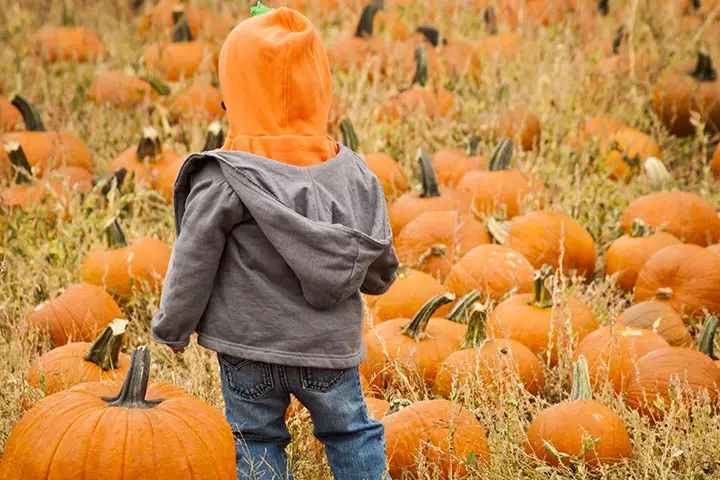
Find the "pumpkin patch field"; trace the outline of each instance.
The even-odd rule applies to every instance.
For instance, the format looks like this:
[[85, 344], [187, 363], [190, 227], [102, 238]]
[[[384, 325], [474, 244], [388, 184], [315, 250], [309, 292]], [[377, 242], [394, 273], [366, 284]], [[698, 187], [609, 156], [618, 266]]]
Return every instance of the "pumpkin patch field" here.
[[[395, 283], [384, 295], [366, 296], [363, 336], [368, 358], [359, 366], [370, 415], [385, 423], [388, 468], [393, 479], [720, 479], [720, 361], [715, 353], [720, 299], [720, 1], [711, 0], [267, 0], [266, 7], [302, 10], [318, 29], [328, 51], [334, 95], [326, 132], [358, 153], [382, 184], [400, 268]], [[172, 196], [174, 180], [188, 154], [222, 147], [228, 128], [218, 83], [218, 55], [225, 36], [257, 6], [248, 0], [0, 0], [0, 397], [0, 480], [235, 478], [233, 435], [224, 418], [217, 357], [193, 341], [181, 356], [152, 341], [149, 322], [157, 310], [175, 236]], [[293, 440], [287, 452], [298, 480], [333, 478], [307, 412], [293, 401], [286, 416]]]

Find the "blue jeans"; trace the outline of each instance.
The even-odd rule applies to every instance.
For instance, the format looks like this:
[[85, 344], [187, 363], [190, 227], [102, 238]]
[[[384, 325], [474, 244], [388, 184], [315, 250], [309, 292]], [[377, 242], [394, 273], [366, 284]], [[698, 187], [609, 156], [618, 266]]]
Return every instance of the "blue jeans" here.
[[344, 370], [296, 367], [262, 363], [218, 354], [222, 387], [227, 417], [235, 436], [238, 479], [261, 480], [292, 479], [292, 473], [288, 472], [286, 449], [291, 439], [285, 421], [285, 416], [292, 394], [308, 409], [313, 420], [315, 437], [323, 444], [334, 477], [339, 480], [389, 480], [385, 466], [386, 459], [383, 424], [368, 417], [367, 409], [362, 392], [357, 367]]

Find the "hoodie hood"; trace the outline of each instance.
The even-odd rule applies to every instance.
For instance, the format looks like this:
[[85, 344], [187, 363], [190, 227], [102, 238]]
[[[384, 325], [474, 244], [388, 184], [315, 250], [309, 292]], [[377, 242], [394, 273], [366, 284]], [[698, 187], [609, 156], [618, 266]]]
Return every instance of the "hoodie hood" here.
[[331, 104], [331, 79], [327, 55], [318, 33], [308, 19], [297, 11], [285, 8], [279, 8], [243, 21], [235, 27], [224, 42], [219, 58], [219, 80], [230, 128], [223, 150], [238, 150], [297, 166], [309, 166], [318, 164], [336, 156], [338, 151], [336, 142], [325, 133]]
[[345, 147], [340, 147], [338, 156], [328, 161], [311, 167], [302, 168], [245, 153], [218, 150], [190, 156], [184, 163], [175, 185], [175, 201], [176, 227], [180, 228], [190, 184], [189, 177], [211, 157], [218, 161], [224, 177], [269, 242], [296, 275], [306, 301], [316, 309], [324, 310], [333, 308], [361, 290], [367, 293], [382, 293], [393, 280], [397, 261], [392, 248], [392, 236], [382, 189], [377, 179], [358, 156]]

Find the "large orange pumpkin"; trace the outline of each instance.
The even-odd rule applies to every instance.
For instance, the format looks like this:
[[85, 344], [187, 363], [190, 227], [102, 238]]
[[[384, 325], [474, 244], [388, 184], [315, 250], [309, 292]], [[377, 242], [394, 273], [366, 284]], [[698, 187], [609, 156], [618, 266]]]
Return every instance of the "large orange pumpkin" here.
[[487, 157], [477, 155], [477, 138], [471, 138], [469, 151], [467, 154], [459, 149], [452, 148], [439, 150], [433, 156], [432, 160], [438, 183], [442, 186], [451, 187], [455, 187], [460, 181], [464, 175], [471, 171], [477, 170], [482, 171], [487, 170], [489, 162]]
[[50, 63], [73, 60], [79, 62], [94, 61], [104, 56], [107, 52], [98, 34], [92, 29], [85, 27], [61, 26], [46, 25], [37, 30], [31, 49], [33, 54]]
[[381, 37], [373, 36], [374, 21], [381, 8], [373, 1], [364, 7], [353, 34], [340, 39], [328, 48], [328, 59], [331, 67], [339, 72], [347, 73], [354, 70], [358, 70], [368, 67], [370, 76], [374, 72], [384, 68], [384, 52], [388, 43]]
[[152, 127], [145, 127], [142, 136], [137, 146], [129, 147], [118, 155], [110, 164], [110, 170], [115, 171], [124, 168], [128, 173], [132, 173], [137, 181], [151, 187], [155, 186], [158, 178], [162, 171], [180, 158], [180, 154], [163, 144], [157, 130]]
[[87, 99], [99, 104], [105, 103], [128, 108], [145, 102], [149, 102], [169, 93], [169, 87], [159, 79], [151, 78], [144, 78], [119, 70], [113, 70], [97, 75], [87, 91]]
[[168, 384], [158, 383], [148, 384], [150, 369], [150, 354], [146, 347], [140, 347], [133, 352], [130, 367], [125, 382], [94, 382], [81, 384], [43, 399], [26, 413], [10, 432], [0, 465], [0, 478], [19, 480], [47, 480], [51, 478], [101, 480], [121, 480], [131, 478], [151, 478], [155, 480], [232, 480], [236, 479], [235, 443], [232, 431], [220, 411]]
[[[384, 294], [377, 296], [367, 296], [368, 306], [373, 314], [373, 322], [378, 323], [398, 318], [410, 318], [430, 299], [446, 291], [442, 284], [435, 278], [428, 274], [418, 270], [401, 268], [396, 280]], [[438, 315], [446, 315], [450, 310], [449, 306], [439, 307]]]
[[56, 348], [37, 359], [31, 366], [27, 378], [28, 383], [33, 387], [42, 389], [46, 396], [66, 389], [80, 383], [123, 378], [127, 372], [130, 363], [127, 355], [120, 353], [124, 338], [127, 321], [115, 319], [92, 344], [87, 342], [73, 342]]
[[693, 339], [687, 329], [681, 316], [671, 307], [663, 303], [652, 300], [647, 300], [636, 304], [630, 307], [619, 316], [616, 321], [616, 325], [650, 330], [657, 333], [665, 339], [670, 346], [688, 347], [693, 344]]
[[534, 113], [529, 111], [521, 107], [511, 109], [501, 109], [484, 119], [479, 126], [479, 130], [491, 139], [495, 140], [503, 138], [507, 138], [515, 141], [517, 140], [522, 149], [527, 151], [537, 147], [540, 141], [541, 129], [541, 123], [539, 117]]
[[173, 94], [169, 99], [169, 111], [175, 118], [181, 121], [207, 121], [221, 118], [224, 114], [222, 106], [222, 96], [219, 90], [207, 82], [195, 82], [191, 85]]

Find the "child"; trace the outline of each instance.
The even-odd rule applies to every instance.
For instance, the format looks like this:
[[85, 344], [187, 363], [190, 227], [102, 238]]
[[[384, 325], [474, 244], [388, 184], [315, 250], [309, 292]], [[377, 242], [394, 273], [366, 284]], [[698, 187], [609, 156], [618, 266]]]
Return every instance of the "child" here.
[[386, 478], [384, 431], [382, 424], [369, 418], [360, 385], [358, 367], [365, 354], [361, 338], [363, 309], [360, 292], [376, 295], [385, 292], [394, 280], [397, 266], [383, 193], [377, 179], [358, 156], [325, 134], [331, 99], [331, 84], [328, 60], [319, 36], [307, 18], [293, 10], [281, 8], [256, 15], [236, 26], [223, 45], [219, 61], [219, 81], [231, 130], [222, 149], [188, 157], [175, 181], [174, 202], [177, 238], [165, 283], [159, 311], [152, 322], [153, 339], [181, 353], [193, 331], [198, 333], [198, 344], [217, 352], [227, 417], [236, 437], [238, 478], [288, 479], [286, 448], [291, 440], [284, 420], [291, 393], [307, 407], [314, 421], [314, 434], [324, 445], [333, 474], [339, 480], [378, 480]]

